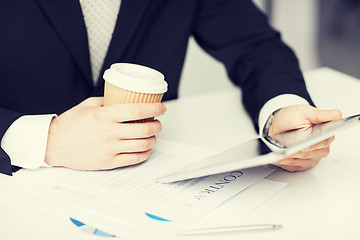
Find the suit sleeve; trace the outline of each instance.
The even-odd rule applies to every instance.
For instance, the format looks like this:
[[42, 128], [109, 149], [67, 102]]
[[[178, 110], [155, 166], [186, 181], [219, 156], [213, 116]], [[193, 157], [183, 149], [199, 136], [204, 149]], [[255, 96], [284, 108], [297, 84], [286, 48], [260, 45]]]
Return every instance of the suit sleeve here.
[[258, 125], [258, 116], [261, 108], [267, 101], [281, 94], [294, 94], [304, 98], [312, 105], [314, 105], [306, 89], [305, 83], [299, 68], [297, 59], [293, 51], [287, 46], [282, 41], [279, 33], [271, 28], [268, 23], [267, 18], [250, 0], [204, 0], [199, 2], [198, 10], [193, 31], [194, 38], [203, 49], [225, 65], [229, 77], [233, 83], [242, 89], [243, 102], [246, 109], [256, 126]]
[[[2, 139], [5, 133], [11, 124], [22, 115], [22, 114], [8, 110], [1, 108], [0, 109], [0, 140]], [[0, 173], [6, 174], [8, 175], [12, 175], [12, 172], [16, 171], [20, 168], [11, 165], [11, 162], [9, 157], [6, 153], [1, 147], [0, 150]]]

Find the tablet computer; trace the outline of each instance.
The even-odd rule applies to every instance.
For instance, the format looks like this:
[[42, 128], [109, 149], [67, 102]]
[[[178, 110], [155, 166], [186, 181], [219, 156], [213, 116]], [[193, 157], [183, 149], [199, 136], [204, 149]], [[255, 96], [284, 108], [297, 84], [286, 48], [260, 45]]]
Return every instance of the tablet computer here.
[[161, 183], [167, 183], [205, 176], [236, 170], [259, 166], [274, 163], [285, 157], [293, 154], [304, 149], [333, 136], [337, 133], [351, 126], [358, 124], [360, 119], [360, 114], [334, 121], [330, 121], [300, 129], [288, 131], [271, 137], [267, 136], [251, 140], [209, 157], [201, 160], [167, 175], [158, 178], [157, 181]]

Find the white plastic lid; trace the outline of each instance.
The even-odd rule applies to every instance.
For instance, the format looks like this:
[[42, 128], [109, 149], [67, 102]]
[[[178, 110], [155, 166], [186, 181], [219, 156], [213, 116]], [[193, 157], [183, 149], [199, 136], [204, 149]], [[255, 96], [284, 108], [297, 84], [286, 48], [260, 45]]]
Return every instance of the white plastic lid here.
[[116, 63], [111, 65], [110, 69], [106, 70], [103, 76], [104, 80], [113, 85], [127, 90], [137, 92], [155, 94], [159, 94], [167, 92], [168, 83], [164, 80], [164, 75], [158, 71], [151, 68], [135, 64], [125, 63]]

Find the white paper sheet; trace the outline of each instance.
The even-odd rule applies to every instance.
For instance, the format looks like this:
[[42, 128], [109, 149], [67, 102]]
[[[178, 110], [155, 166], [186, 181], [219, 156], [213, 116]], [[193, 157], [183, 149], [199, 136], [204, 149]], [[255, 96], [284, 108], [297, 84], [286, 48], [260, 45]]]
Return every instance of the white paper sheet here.
[[255, 209], [262, 204], [262, 203], [287, 186], [287, 183], [280, 182], [264, 179], [254, 185], [225, 202], [225, 203], [212, 211], [204, 218], [197, 222], [193, 227], [198, 227], [225, 226], [229, 226], [243, 223], [243, 219]]
[[[241, 191], [259, 181], [275, 170], [264, 167], [247, 169], [200, 178], [188, 180], [170, 184], [161, 184], [156, 182], [156, 178], [169, 172], [189, 164], [194, 160], [188, 153], [194, 153], [194, 149], [185, 146], [173, 147], [177, 144], [163, 140], [153, 152], [149, 160], [141, 164], [135, 166], [108, 171], [78, 171], [62, 168], [48, 168], [36, 170], [20, 170], [15, 176], [16, 180], [26, 183], [26, 188], [33, 188], [32, 191], [51, 198], [69, 202], [68, 196], [78, 202], [85, 201], [94, 206], [97, 204], [108, 208], [107, 214], [112, 214], [115, 219], [121, 211], [130, 207], [143, 209], [149, 213], [173, 221], [191, 222], [196, 220]], [[176, 149], [177, 152], [169, 153], [169, 149]]]
[[77, 171], [61, 168], [44, 168], [36, 170], [20, 170], [10, 180], [25, 192], [38, 197], [41, 201], [59, 204], [71, 208], [75, 219], [79, 217], [90, 224], [112, 230], [111, 226], [128, 225], [127, 229], [131, 232], [140, 227], [142, 233], [149, 234], [170, 235], [179, 230], [200, 219], [236, 195], [255, 184], [274, 171], [273, 169], [262, 167], [247, 169], [169, 184], [161, 184], [154, 181], [157, 177], [189, 164], [194, 161], [212, 154], [212, 152], [180, 144], [160, 140], [153, 152], [150, 159], [144, 163], [131, 167], [107, 171]]
[[[64, 239], [74, 239], [81, 240], [90, 239], [94, 240], [103, 238], [94, 234], [95, 228], [115, 236], [109, 239], [123, 239], [127, 240], [142, 239], [175, 239], [179, 240], [185, 238], [174, 235], [179, 232], [186, 228], [190, 227], [186, 226], [176, 228], [172, 228], [173, 232], [169, 234], [168, 230], [165, 234], [150, 233], [147, 231], [136, 231], [127, 225], [111, 222], [103, 222], [100, 224], [94, 224], [94, 220], [86, 213], [79, 212], [77, 208], [69, 208], [59, 205], [54, 206], [47, 201], [42, 201], [32, 195], [16, 192], [12, 200], [8, 195], [6, 200], [11, 202], [13, 206], [22, 214], [23, 220], [40, 224], [38, 230], [47, 232], [60, 240]], [[262, 203], [286, 186], [286, 183], [277, 182], [263, 179], [217, 208], [212, 212], [194, 225], [191, 228], [231, 225], [239, 224], [244, 218], [247, 215], [255, 209]], [[164, 222], [149, 222], [147, 225], [157, 226], [157, 229], [163, 229], [174, 223]], [[81, 221], [87, 225], [78, 227], [69, 219], [71, 218]], [[209, 236], [196, 236], [195, 239], [200, 240]], [[6, 185], [4, 190], [10, 189], [11, 185]], [[21, 201], [25, 196], [28, 201]], [[145, 227], [139, 223], [138, 228]], [[226, 239], [230, 236], [225, 236], [220, 239]], [[237, 239], [236, 235], [232, 234], [233, 238]], [[193, 237], [184, 237], [189, 240]]]

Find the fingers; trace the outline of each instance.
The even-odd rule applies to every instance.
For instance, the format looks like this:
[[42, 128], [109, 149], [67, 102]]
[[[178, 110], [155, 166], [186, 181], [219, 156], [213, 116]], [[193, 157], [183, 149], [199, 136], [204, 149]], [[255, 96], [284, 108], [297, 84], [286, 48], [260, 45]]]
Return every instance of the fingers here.
[[310, 151], [305, 151], [299, 152], [288, 157], [288, 158], [299, 159], [320, 159], [325, 157], [328, 156], [328, 155], [330, 151], [330, 147], [327, 147], [323, 148]]
[[330, 146], [331, 142], [335, 139], [333, 137], [312, 146], [304, 150], [285, 158], [274, 164], [275, 165], [280, 167], [288, 171], [292, 172], [299, 171], [303, 171], [308, 169], [313, 168], [318, 164], [320, 160], [328, 155], [330, 151]]
[[124, 123], [133, 120], [152, 118], [163, 114], [166, 109], [164, 105], [160, 103], [148, 104], [122, 104], [107, 107], [103, 107], [103, 97], [89, 98], [60, 115], [51, 122], [47, 142], [45, 157], [45, 162], [52, 166], [60, 166], [80, 170], [100, 170], [109, 169], [136, 164], [146, 160], [149, 157], [151, 148], [155, 145], [156, 141], [155, 135], [161, 131], [161, 123], [157, 120], [142, 122]]
[[111, 151], [116, 155], [122, 153], [135, 153], [144, 152], [152, 148], [156, 143], [156, 138], [154, 135], [153, 137], [142, 139], [141, 139], [119, 140], [113, 144], [112, 149]]
[[309, 108], [308, 114], [307, 117], [312, 124], [318, 124], [324, 122], [332, 121], [333, 120], [337, 120], [341, 118], [342, 116], [341, 112], [338, 110], [321, 110], [314, 108]]
[[277, 112], [273, 120], [269, 130], [269, 135], [274, 135], [290, 130], [297, 129], [315, 124], [336, 120], [340, 119], [342, 114], [339, 110], [321, 110], [313, 107], [309, 105], [294, 105], [283, 108]]
[[161, 131], [161, 123], [157, 120], [153, 121], [144, 123], [114, 123], [115, 125], [116, 131], [113, 131], [113, 136], [108, 141], [105, 151], [109, 157], [107, 161], [103, 161], [100, 165], [98, 165], [93, 169], [112, 169], [120, 167], [128, 166], [137, 164], [142, 162], [149, 158], [151, 150], [156, 143], [156, 139], [155, 135]]
[[111, 157], [110, 160], [98, 167], [102, 169], [111, 169], [133, 165], [140, 163], [148, 159], [150, 155], [151, 149], [156, 145], [156, 139], [155, 135], [161, 131], [161, 123], [157, 120], [152, 121], [144, 123], [114, 123], [114, 127], [113, 136], [110, 140], [108, 144], [108, 150], [107, 150]]
[[341, 111], [337, 110], [320, 110], [317, 115], [318, 115], [318, 119], [320, 122], [324, 122], [336, 120], [341, 119], [342, 115]]
[[113, 160], [113, 162], [115, 165], [119, 165], [120, 167], [132, 165], [140, 163], [148, 159], [150, 155], [151, 151], [152, 150], [147, 150], [147, 151], [139, 153], [121, 154], [116, 155]]
[[315, 167], [319, 163], [320, 159], [303, 159], [285, 158], [287, 159], [283, 159], [277, 163], [273, 164], [284, 169], [290, 172], [298, 172], [307, 170]]
[[320, 142], [309, 147], [302, 151], [300, 152], [311, 152], [311, 151], [325, 148], [329, 147], [334, 140], [335, 138], [335, 136], [332, 137], [327, 139]]
[[111, 169], [128, 166], [138, 164], [142, 162], [143, 162], [149, 158], [151, 151], [151, 149], [147, 150], [148, 151], [137, 153], [124, 153], [115, 155], [112, 160], [108, 165], [106, 169]]
[[161, 115], [165, 113], [166, 109], [165, 105], [161, 103], [140, 103], [138, 104], [120, 104], [111, 106], [103, 107], [103, 115], [107, 117], [111, 120], [117, 122], [124, 122], [132, 120], [137, 120], [155, 117]]
[[116, 130], [112, 133], [114, 133], [114, 137], [122, 139], [144, 138], [150, 137], [155, 135], [161, 132], [162, 128], [160, 121], [156, 120], [153, 121], [144, 123], [115, 123], [116, 125]]
[[115, 155], [109, 159], [100, 163], [90, 165], [85, 168], [84, 167], [78, 168], [80, 167], [73, 167], [73, 169], [80, 170], [109, 170], [133, 165], [141, 163], [145, 161], [149, 158], [151, 151], [151, 149], [148, 150], [143, 152], [133, 153], [123, 153]]
[[330, 150], [330, 149], [328, 146], [327, 148], [317, 149], [318, 150], [309, 151], [299, 152], [290, 156], [290, 158], [299, 159], [311, 159], [318, 158], [320, 159], [325, 157], [329, 154]]
[[[106, 154], [102, 155], [105, 156], [99, 161], [93, 161], [85, 166], [76, 162], [72, 162], [73, 164], [72, 169], [79, 170], [107, 170], [138, 164], [146, 160], [150, 157], [151, 149], [155, 144], [156, 142], [155, 136], [147, 139], [120, 141], [116, 144], [107, 147]], [[65, 165], [53, 165], [56, 166], [67, 166]]]
[[[275, 135], [290, 130], [297, 129], [315, 124], [341, 119], [341, 112], [338, 110], [322, 110], [306, 105], [297, 105], [286, 107], [280, 110], [275, 116], [269, 130], [269, 135]], [[330, 145], [333, 141], [335, 137], [332, 137], [295, 154], [292, 155], [274, 164], [289, 171], [303, 171], [307, 169], [312, 168], [317, 165], [320, 160], [328, 155], [330, 150]]]

